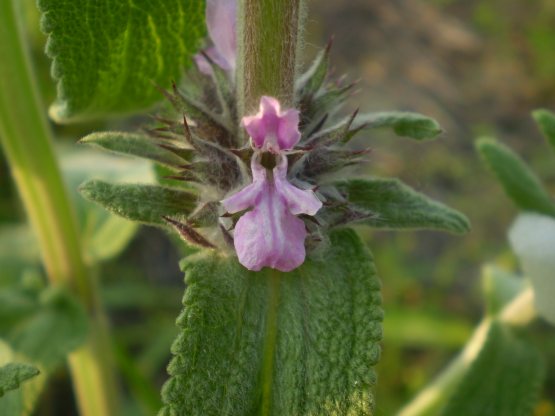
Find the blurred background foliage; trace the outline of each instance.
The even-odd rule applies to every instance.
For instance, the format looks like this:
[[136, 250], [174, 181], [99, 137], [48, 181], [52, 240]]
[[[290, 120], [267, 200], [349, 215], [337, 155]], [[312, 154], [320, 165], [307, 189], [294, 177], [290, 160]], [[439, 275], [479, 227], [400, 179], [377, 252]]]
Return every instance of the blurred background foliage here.
[[[530, 114], [534, 108], [553, 108], [555, 93], [555, 2], [551, 0], [311, 0], [309, 6], [305, 53], [307, 62], [333, 34], [332, 62], [338, 74], [346, 73], [351, 80], [360, 79], [359, 90], [347, 110], [413, 110], [436, 118], [445, 130], [441, 140], [423, 145], [375, 133], [358, 139], [358, 145], [370, 145], [373, 151], [364, 173], [400, 177], [411, 186], [467, 214], [474, 228], [468, 236], [458, 237], [431, 232], [393, 233], [363, 230], [376, 259], [383, 283], [385, 318], [385, 337], [379, 371], [377, 415], [390, 415], [436, 374], [464, 343], [484, 310], [480, 279], [482, 265], [494, 262], [510, 270], [518, 267], [506, 241], [506, 232], [517, 212], [480, 161], [473, 147], [476, 136], [486, 134], [500, 138], [531, 164], [553, 194], [555, 190], [555, 168]], [[161, 231], [143, 227], [120, 256], [100, 266], [105, 298], [115, 328], [118, 362], [129, 389], [128, 415], [150, 414], [159, 406], [158, 390], [166, 377], [165, 366], [169, 359], [169, 346], [176, 333], [174, 325], [184, 287], [178, 266], [179, 246]], [[45, 105], [54, 101], [55, 87], [49, 76], [50, 63], [43, 52], [45, 39], [39, 30], [39, 19], [32, 0], [21, 2], [25, 9], [34, 58]], [[0, 156], [0, 227], [16, 223], [25, 219], [4, 159]], [[94, 130], [138, 129], [144, 119], [138, 117], [97, 123], [52, 127], [60, 141], [70, 144]], [[555, 415], [555, 369], [550, 367], [543, 400], [536, 410], [536, 416]], [[70, 392], [67, 374], [60, 373], [47, 391], [45, 409]], [[538, 343], [555, 358], [555, 341], [540, 322], [529, 329]]]
[[[385, 318], [385, 335], [382, 359], [378, 368], [377, 410], [379, 415], [390, 415], [442, 368], [464, 342], [484, 308], [480, 278], [482, 264], [494, 262], [509, 269], [518, 267], [506, 241], [506, 232], [517, 212], [480, 160], [474, 149], [474, 141], [479, 134], [496, 136], [528, 161], [553, 194], [555, 190], [555, 171], [552, 157], [529, 113], [539, 107], [553, 108], [555, 93], [555, 2], [548, 0], [399, 0], [387, 1], [349, 0], [312, 4], [307, 49], [322, 44], [331, 33], [335, 34], [332, 56], [338, 71], [360, 81], [359, 93], [350, 104], [365, 110], [392, 109], [416, 110], [436, 118], [445, 130], [442, 140], [426, 145], [399, 142], [389, 137], [369, 137], [373, 152], [366, 170], [372, 174], [397, 176], [424, 193], [435, 197], [467, 214], [472, 224], [472, 232], [462, 238], [430, 232], [402, 233], [373, 232], [367, 234], [383, 283]], [[536, 411], [538, 415], [554, 415], [555, 382], [551, 367], [545, 390], [545, 400]], [[537, 324], [534, 333], [543, 350], [554, 343], [550, 335], [542, 335], [543, 324]]]

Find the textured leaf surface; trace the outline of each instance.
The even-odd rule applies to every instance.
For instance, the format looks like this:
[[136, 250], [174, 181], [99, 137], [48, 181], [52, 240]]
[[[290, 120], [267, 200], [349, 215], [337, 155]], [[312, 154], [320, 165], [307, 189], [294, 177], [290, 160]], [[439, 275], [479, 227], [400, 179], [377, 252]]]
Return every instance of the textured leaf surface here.
[[467, 232], [470, 228], [469, 222], [464, 215], [413, 190], [398, 180], [394, 179], [377, 179], [357, 179], [339, 182], [335, 183], [339, 191], [346, 195], [347, 200], [362, 210], [368, 210], [372, 215], [360, 223], [379, 228], [398, 229], [435, 229], [460, 234]]
[[185, 216], [193, 210], [196, 204], [197, 196], [184, 190], [153, 185], [123, 184], [114, 184], [99, 180], [93, 180], [85, 183], [80, 187], [80, 192], [84, 197], [101, 205], [111, 212], [128, 219], [151, 224], [163, 224], [162, 216]]
[[555, 205], [550, 197], [547, 193], [538, 179], [522, 159], [509, 148], [492, 139], [484, 138], [477, 141], [477, 148], [485, 162], [494, 173], [508, 195], [519, 208], [526, 211], [530, 211], [555, 216]]
[[541, 131], [544, 135], [553, 148], [555, 150], [555, 115], [554, 113], [544, 109], [540, 109], [533, 112], [533, 116], [538, 124]]
[[197, 51], [199, 41], [204, 34], [204, 1], [198, 0], [98, 0], [91, 2], [64, 0], [39, 0], [38, 4], [42, 14], [42, 30], [49, 35], [46, 52], [53, 60], [51, 73], [58, 83], [58, 99], [51, 109], [51, 115], [56, 119], [64, 120], [100, 116], [143, 109], [153, 104], [161, 98], [152, 81], [164, 87], [169, 86], [172, 80], [178, 81], [185, 67], [190, 64], [192, 54]]
[[309, 259], [298, 269], [289, 273], [281, 273], [265, 269], [260, 272], [250, 272], [239, 265], [235, 258], [205, 252], [184, 260], [187, 288], [183, 301], [185, 308], [177, 321], [181, 332], [171, 349], [175, 356], [169, 366], [170, 379], [163, 388], [164, 407], [159, 415], [222, 415], [319, 415], [372, 415], [373, 401], [371, 388], [377, 379], [373, 367], [379, 359], [381, 332], [380, 286], [370, 254], [352, 230], [343, 229], [332, 234], [330, 248], [318, 259]]
[[161, 164], [171, 166], [178, 166], [183, 165], [185, 161], [172, 152], [161, 147], [155, 143], [153, 139], [143, 135], [134, 133], [118, 132], [101, 132], [91, 134], [80, 140], [80, 143], [86, 144], [120, 154], [135, 156], [152, 160]]
[[497, 415], [530, 416], [540, 391], [543, 378], [543, 362], [541, 357], [534, 347], [518, 339], [505, 327], [495, 322], [489, 331], [487, 340], [482, 350], [454, 395], [443, 411], [442, 416]]
[[20, 384], [34, 377], [39, 374], [39, 370], [33, 366], [21, 363], [10, 363], [0, 367], [0, 397], [2, 397], [5, 392], [16, 389], [20, 386]]
[[380, 112], [363, 114], [358, 116], [355, 120], [354, 126], [365, 125], [369, 128], [391, 128], [398, 136], [411, 138], [417, 140], [426, 140], [436, 138], [442, 131], [440, 125], [433, 119], [417, 113], [409, 112]]
[[526, 213], [519, 216], [511, 228], [509, 234], [511, 245], [518, 257], [525, 274], [531, 280], [534, 290], [534, 300], [538, 314], [555, 325], [555, 219], [547, 216]]

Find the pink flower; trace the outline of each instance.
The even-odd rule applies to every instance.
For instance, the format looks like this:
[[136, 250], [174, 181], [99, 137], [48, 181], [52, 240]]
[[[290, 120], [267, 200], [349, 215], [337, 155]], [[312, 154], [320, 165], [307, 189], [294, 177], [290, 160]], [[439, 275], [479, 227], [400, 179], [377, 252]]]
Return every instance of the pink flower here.
[[284, 150], [290, 150], [297, 144], [300, 139], [301, 135], [298, 129], [299, 119], [299, 111], [295, 109], [289, 109], [282, 112], [280, 104], [278, 100], [272, 97], [262, 96], [260, 103], [259, 111], [256, 115], [244, 117], [242, 123], [257, 148], [277, 154]]
[[258, 271], [265, 267], [270, 267], [285, 272], [293, 270], [303, 263], [306, 256], [304, 242], [307, 234], [304, 222], [295, 216], [300, 214], [315, 215], [322, 204], [311, 190], [302, 190], [290, 184], [286, 179], [287, 169], [287, 157], [280, 155], [280, 162], [273, 170], [273, 178], [269, 177], [267, 170], [261, 166], [254, 156], [251, 165], [253, 176], [253, 183], [223, 201], [223, 205], [230, 214], [253, 208], [242, 215], [235, 226], [234, 235], [234, 244], [240, 263], [250, 270]]
[[[213, 46], [206, 49], [204, 52], [212, 61], [228, 72], [233, 73], [235, 69], [236, 61], [236, 0], [206, 0], [206, 22], [209, 36], [212, 41]], [[194, 58], [200, 71], [206, 74], [211, 74], [212, 70], [210, 65], [202, 54], [197, 54]]]
[[[278, 100], [270, 97], [261, 97], [260, 111], [256, 116], [243, 117], [243, 124], [249, 134], [256, 149], [251, 162], [253, 182], [241, 190], [222, 201], [225, 208], [229, 213], [235, 213], [249, 209], [238, 221], [234, 230], [234, 244], [240, 263], [250, 270], [258, 271], [265, 267], [270, 267], [285, 272], [293, 270], [303, 263], [306, 255], [305, 247], [306, 229], [304, 222], [296, 216], [303, 214], [314, 216], [322, 206], [321, 202], [311, 190], [301, 190], [287, 181], [288, 160], [283, 151], [290, 150], [300, 140], [300, 134], [298, 129], [299, 115], [298, 110], [290, 109], [282, 112]], [[276, 154], [277, 163], [271, 172], [260, 164], [261, 151], [269, 151]]]

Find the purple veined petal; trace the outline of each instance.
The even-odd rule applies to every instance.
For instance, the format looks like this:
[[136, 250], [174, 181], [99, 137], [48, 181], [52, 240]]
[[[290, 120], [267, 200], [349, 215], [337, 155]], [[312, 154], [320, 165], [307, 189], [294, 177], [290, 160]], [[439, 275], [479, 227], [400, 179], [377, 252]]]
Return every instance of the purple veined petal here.
[[265, 267], [269, 267], [285, 272], [291, 271], [299, 266], [304, 262], [306, 254], [305, 243], [307, 232], [304, 222], [294, 215], [302, 213], [315, 214], [322, 205], [313, 192], [299, 189], [290, 184], [286, 179], [287, 169], [287, 158], [281, 154], [279, 164], [273, 169], [273, 176], [269, 176], [266, 169], [259, 162], [259, 154], [255, 154], [250, 162], [253, 175], [253, 183], [221, 202], [228, 212], [232, 213], [253, 208], [241, 216], [235, 226], [234, 233], [234, 245], [240, 263], [250, 270], [258, 271]]
[[301, 134], [298, 128], [299, 124], [299, 111], [295, 109], [289, 109], [282, 113], [280, 117], [277, 136], [279, 145], [281, 150], [291, 150], [299, 141], [301, 137]]
[[303, 221], [291, 214], [281, 197], [275, 191], [274, 187], [270, 186], [262, 194], [254, 209], [244, 214], [236, 224], [234, 232], [234, 243], [239, 262], [249, 270], [258, 271], [265, 267], [270, 267], [285, 272], [291, 271], [299, 266], [304, 262], [306, 253], [304, 244], [307, 232]]
[[253, 143], [256, 148], [262, 148], [264, 144], [266, 135], [266, 128], [259, 118], [257, 114], [253, 116], [247, 116], [243, 117], [242, 122], [243, 125], [251, 138]]
[[274, 183], [277, 192], [286, 204], [291, 214], [295, 215], [304, 214], [314, 216], [322, 206], [322, 202], [317, 197], [313, 191], [300, 189], [289, 183], [286, 177], [288, 164], [287, 157], [282, 155], [278, 165], [273, 169]]
[[254, 156], [251, 162], [251, 167], [253, 178], [253, 182], [249, 185], [237, 192], [222, 201], [224, 207], [228, 213], [235, 213], [252, 207], [256, 205], [260, 197], [264, 193], [269, 191], [267, 189], [269, 186], [267, 179], [267, 173], [265, 168], [261, 166]]
[[[216, 63], [226, 70], [234, 70], [236, 61], [236, 12], [237, 4], [236, 0], [206, 0], [206, 22], [209, 35], [213, 43], [218, 58], [213, 58]], [[225, 62], [225, 66], [220, 64]]]
[[278, 116], [280, 109], [280, 105], [279, 101], [272, 97], [262, 96], [260, 101], [259, 112], [252, 116], [246, 116], [242, 118], [242, 123], [257, 148], [263, 148], [270, 135], [275, 137], [278, 123]]
[[290, 150], [297, 144], [301, 136], [298, 128], [299, 120], [299, 112], [295, 109], [289, 109], [283, 112], [281, 110], [281, 106], [278, 100], [272, 97], [261, 96], [259, 111], [256, 115], [243, 117], [242, 123], [250, 137], [252, 138], [255, 147], [275, 153], [278, 153], [283, 150]]

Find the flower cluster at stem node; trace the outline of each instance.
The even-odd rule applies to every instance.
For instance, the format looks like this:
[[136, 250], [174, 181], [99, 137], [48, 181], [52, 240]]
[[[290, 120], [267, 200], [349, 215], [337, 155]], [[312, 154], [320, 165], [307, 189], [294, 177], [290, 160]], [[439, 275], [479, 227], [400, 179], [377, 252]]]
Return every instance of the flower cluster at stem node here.
[[[288, 161], [286, 151], [293, 149], [300, 139], [298, 110], [292, 109], [282, 111], [278, 100], [272, 97], [262, 96], [260, 104], [260, 110], [256, 115], [244, 117], [242, 123], [250, 137], [254, 152], [251, 161], [252, 183], [222, 201], [227, 212], [231, 214], [249, 210], [240, 217], [234, 229], [234, 244], [240, 263], [250, 270], [258, 271], [265, 267], [269, 267], [286, 272], [298, 267], [306, 260], [305, 241], [307, 233], [304, 222], [296, 216], [303, 214], [314, 216], [322, 206], [322, 202], [316, 197], [313, 191], [300, 189], [292, 185], [287, 179]], [[276, 160], [275, 166], [270, 171], [260, 163], [263, 152], [269, 152], [274, 155]]]

